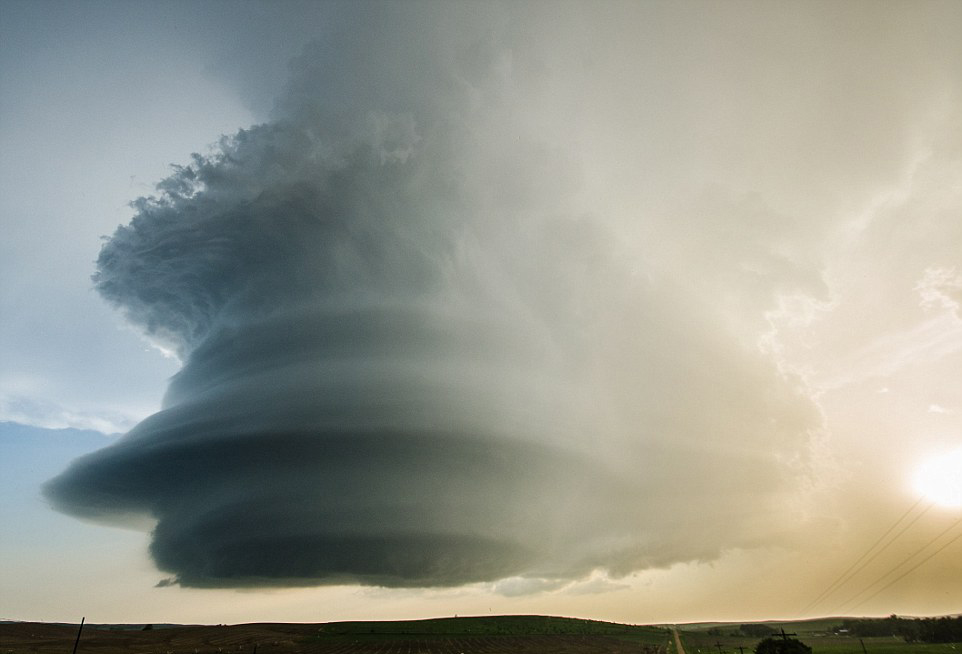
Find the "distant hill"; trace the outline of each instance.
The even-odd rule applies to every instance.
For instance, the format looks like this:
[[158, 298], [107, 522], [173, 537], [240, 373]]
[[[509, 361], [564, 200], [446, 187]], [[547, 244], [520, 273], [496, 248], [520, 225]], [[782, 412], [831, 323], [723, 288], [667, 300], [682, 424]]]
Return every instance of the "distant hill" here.
[[[84, 628], [77, 653], [118, 654], [124, 653], [143, 654], [160, 651], [210, 653], [226, 651], [267, 654], [348, 654], [354, 652], [376, 654], [419, 652], [434, 654], [494, 654], [504, 652], [535, 654], [601, 654], [605, 652], [633, 652], [637, 654], [666, 654], [670, 631], [664, 628], [542, 616], [483, 616], [404, 621], [361, 621], [314, 624], [248, 624], [225, 626], [159, 626], [144, 631], [144, 625], [92, 625]], [[0, 650], [41, 654], [70, 652], [77, 634], [77, 626], [40, 623], [1, 623], [0, 628]]]
[[[530, 615], [455, 617], [399, 621], [353, 621], [322, 623], [259, 623], [217, 626], [154, 624], [147, 630], [143, 624], [85, 625], [77, 652], [103, 654], [163, 652], [210, 654], [233, 652], [245, 654], [497, 654], [508, 652], [523, 654], [675, 654], [672, 632], [674, 625], [644, 626], [572, 618]], [[736, 623], [704, 622], [677, 626], [687, 652], [751, 650], [767, 633], [794, 636], [813, 647], [814, 651], [838, 654], [861, 654], [863, 641], [870, 651], [929, 654], [928, 645], [885, 637], [860, 636], [837, 631], [841, 624], [859, 619], [830, 617], [799, 621], [769, 621]], [[0, 621], [0, 653], [62, 654], [71, 651], [79, 625]]]

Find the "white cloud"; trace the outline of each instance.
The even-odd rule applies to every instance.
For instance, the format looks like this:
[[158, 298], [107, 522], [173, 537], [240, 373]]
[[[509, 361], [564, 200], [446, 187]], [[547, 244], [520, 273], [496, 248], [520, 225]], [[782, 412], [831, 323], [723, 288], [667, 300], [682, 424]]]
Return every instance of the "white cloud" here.
[[121, 434], [133, 427], [143, 417], [114, 414], [106, 414], [102, 412], [65, 407], [57, 404], [42, 401], [34, 397], [0, 394], [0, 422], [12, 422], [50, 429], [72, 428], [93, 430], [106, 434]]
[[930, 404], [928, 408], [928, 412], [931, 413], [942, 414], [946, 415], [954, 413], [954, 411], [946, 408], [937, 404]]
[[962, 320], [959, 310], [962, 299], [962, 274], [958, 274], [955, 268], [927, 267], [921, 280], [916, 284], [915, 289], [921, 297], [920, 306], [926, 309], [943, 309], [955, 314], [956, 317]]

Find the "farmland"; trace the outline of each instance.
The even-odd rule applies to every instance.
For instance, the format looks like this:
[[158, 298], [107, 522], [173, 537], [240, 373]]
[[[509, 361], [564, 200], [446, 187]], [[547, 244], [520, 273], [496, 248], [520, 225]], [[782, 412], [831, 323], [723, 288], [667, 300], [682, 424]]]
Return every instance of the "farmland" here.
[[[812, 648], [814, 654], [962, 654], [962, 643], [927, 643], [919, 642], [909, 643], [891, 636], [859, 638], [853, 635], [833, 632], [843, 624], [843, 618], [826, 618], [815, 620], [755, 623], [769, 628], [778, 634], [783, 631], [797, 638]], [[748, 636], [740, 632], [739, 624], [711, 623], [712, 624], [678, 625], [687, 654], [717, 654], [722, 651], [729, 654], [748, 653], [759, 641], [761, 636]]]
[[[293, 623], [267, 623], [209, 626], [158, 625], [145, 630], [143, 625], [91, 625], [84, 628], [77, 649], [78, 654], [288, 654], [616, 654], [675, 654], [672, 631], [666, 627], [640, 626], [567, 618], [536, 616], [501, 616], [493, 617], [460, 617], [410, 621], [379, 622]], [[834, 632], [842, 623], [841, 617], [808, 621], [753, 623], [774, 632], [794, 634], [818, 654], [962, 654], [962, 643], [907, 643], [891, 636], [859, 638], [849, 634]], [[77, 635], [77, 625], [22, 623], [0, 623], [0, 654], [63, 654], [71, 652]], [[744, 634], [745, 625], [723, 623], [677, 625], [687, 654], [743, 654], [751, 652], [761, 637]]]
[[[152, 629], [84, 628], [77, 652], [81, 654], [117, 654], [124, 652], [143, 654], [285, 654], [298, 652], [308, 654], [508, 654], [595, 654], [608, 653], [665, 654], [669, 633], [666, 629], [562, 618], [535, 616], [506, 616], [487, 618], [450, 618], [433, 620], [390, 622], [351, 622], [316, 624], [250, 624], [227, 626], [176, 626]], [[70, 652], [77, 634], [76, 626], [33, 623], [0, 624], [0, 654], [38, 654]]]

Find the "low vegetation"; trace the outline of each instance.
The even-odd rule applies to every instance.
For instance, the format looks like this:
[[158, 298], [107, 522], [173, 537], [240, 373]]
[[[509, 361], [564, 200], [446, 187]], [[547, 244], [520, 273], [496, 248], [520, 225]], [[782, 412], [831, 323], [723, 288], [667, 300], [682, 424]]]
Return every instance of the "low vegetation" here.
[[[488, 617], [457, 617], [410, 621], [362, 621], [308, 624], [250, 624], [226, 626], [132, 625], [88, 625], [83, 631], [76, 654], [507, 654], [675, 654], [672, 630], [668, 627], [640, 626], [578, 619], [537, 616], [496, 616]], [[833, 618], [794, 622], [690, 624], [677, 627], [687, 654], [850, 654], [962, 654], [962, 642], [957, 633], [962, 617], [912, 619], [892, 616], [880, 619]], [[65, 654], [72, 650], [78, 626], [35, 623], [0, 623], [0, 654]], [[951, 641], [922, 642], [924, 638], [955, 638]]]
[[844, 619], [837, 629], [835, 633], [849, 633], [859, 637], [881, 637], [888, 636], [901, 638], [907, 642], [942, 643], [962, 643], [962, 616], [931, 618], [902, 618], [895, 615], [882, 619]]
[[[225, 626], [157, 626], [144, 630], [144, 625], [84, 627], [77, 654], [228, 654], [290, 654], [502, 654], [508, 652], [523, 654], [600, 654], [618, 652], [641, 654], [666, 654], [671, 632], [665, 628], [636, 626], [578, 619], [537, 616], [500, 616], [387, 622], [346, 622], [315, 624], [256, 624]], [[77, 631], [76, 626], [29, 623], [0, 624], [0, 654], [62, 654], [71, 650]]]
[[[962, 654], [962, 639], [956, 633], [954, 640], [924, 642], [920, 633], [948, 634], [947, 627], [958, 624], [962, 618], [956, 617], [930, 618], [890, 618], [827, 618], [804, 621], [790, 621], [741, 624], [733, 623], [706, 623], [679, 626], [687, 654], [757, 654], [807, 651], [798, 647], [810, 647], [813, 654]], [[783, 645], [787, 641], [797, 641], [799, 645]]]

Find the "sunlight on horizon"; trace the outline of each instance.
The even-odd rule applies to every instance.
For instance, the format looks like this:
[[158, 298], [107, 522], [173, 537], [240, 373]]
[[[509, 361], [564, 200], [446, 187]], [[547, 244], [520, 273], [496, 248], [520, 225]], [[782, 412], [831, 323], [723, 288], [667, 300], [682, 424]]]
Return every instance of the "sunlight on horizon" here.
[[914, 487], [922, 496], [940, 506], [947, 508], [962, 508], [962, 445], [947, 453], [931, 456], [925, 460], [917, 467], [914, 478]]

